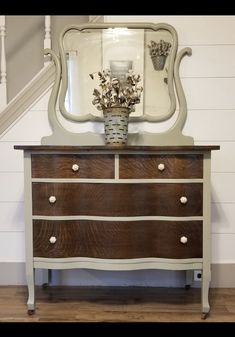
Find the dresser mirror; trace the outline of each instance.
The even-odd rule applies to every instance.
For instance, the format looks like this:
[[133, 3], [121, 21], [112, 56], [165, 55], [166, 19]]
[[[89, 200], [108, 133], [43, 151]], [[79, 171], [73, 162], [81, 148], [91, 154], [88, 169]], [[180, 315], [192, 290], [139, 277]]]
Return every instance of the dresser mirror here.
[[143, 93], [143, 97], [140, 104], [136, 105], [135, 112], [131, 113], [131, 118], [142, 117], [141, 120], [148, 120], [148, 117], [157, 121], [161, 120], [165, 120], [172, 115], [175, 109], [175, 95], [172, 86], [173, 77], [168, 78], [169, 74], [173, 72], [172, 66], [175, 54], [176, 44], [176, 37], [173, 31], [162, 29], [156, 30], [143, 28], [135, 29], [124, 27], [115, 28], [85, 29], [81, 30], [72, 28], [67, 30], [62, 34], [60, 42], [60, 52], [66, 60], [63, 65], [62, 72], [62, 80], [64, 83], [60, 96], [60, 109], [64, 117], [70, 120], [80, 121], [85, 118], [90, 119], [89, 114], [103, 118], [102, 112], [98, 111], [92, 103], [93, 88], [99, 84], [92, 82], [89, 73], [96, 73], [104, 69], [110, 69], [112, 76], [118, 78], [121, 82], [125, 82], [127, 73], [131, 70], [136, 74], [140, 74], [141, 78], [141, 83], [144, 89]]
[[[171, 25], [164, 23], [155, 24], [147, 23], [108, 23], [94, 24], [72, 25], [61, 32], [59, 42], [59, 58], [52, 50], [46, 49], [44, 54], [51, 54], [56, 66], [56, 78], [49, 104], [49, 119], [54, 135], [42, 138], [42, 144], [75, 144], [104, 145], [104, 136], [102, 132], [104, 121], [103, 112], [98, 110], [92, 103], [94, 97], [93, 92], [98, 86], [98, 77], [94, 75], [94, 80], [90, 79], [92, 75], [104, 70], [109, 69], [113, 78], [117, 77], [121, 84], [126, 81], [126, 73], [131, 72], [140, 75], [143, 90], [140, 103], [135, 106], [135, 110], [131, 113], [129, 118], [130, 126], [128, 134], [128, 145], [176, 145], [194, 144], [192, 137], [182, 135], [182, 130], [186, 120], [187, 112], [187, 105], [179, 75], [179, 67], [182, 57], [187, 54], [191, 54], [191, 48], [185, 48], [178, 53], [178, 40], [177, 33]], [[86, 123], [91, 123], [88, 131]], [[179, 108], [176, 110], [177, 99]], [[65, 128], [70, 123], [70, 129]], [[80, 131], [74, 131], [76, 126]], [[58, 102], [59, 113], [56, 108]]]

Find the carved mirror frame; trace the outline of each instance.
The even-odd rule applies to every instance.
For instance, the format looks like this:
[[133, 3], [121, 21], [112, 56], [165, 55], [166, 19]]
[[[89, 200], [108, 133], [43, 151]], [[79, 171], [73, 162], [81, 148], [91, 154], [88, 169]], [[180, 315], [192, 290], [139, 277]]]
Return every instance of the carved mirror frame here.
[[56, 77], [52, 92], [49, 101], [48, 109], [49, 121], [53, 131], [52, 136], [45, 137], [41, 140], [43, 144], [64, 144], [99, 145], [104, 145], [103, 134], [91, 132], [85, 133], [74, 133], [67, 130], [62, 125], [59, 120], [56, 111], [57, 100], [59, 103], [59, 111], [64, 118], [75, 123], [81, 123], [89, 121], [96, 122], [104, 122], [103, 117], [94, 115], [89, 113], [83, 115], [77, 116], [67, 111], [65, 107], [65, 98], [68, 87], [68, 73], [66, 55], [64, 44], [65, 35], [70, 31], [76, 31], [81, 32], [85, 30], [99, 30], [111, 28], [145, 29], [155, 31], [164, 30], [169, 32], [172, 37], [172, 43], [168, 66], [168, 88], [170, 100], [170, 107], [166, 113], [156, 116], [148, 114], [144, 112], [142, 116], [130, 116], [130, 122], [140, 122], [159, 123], [170, 119], [176, 112], [176, 95], [179, 103], [179, 111], [175, 122], [167, 131], [158, 133], [152, 133], [148, 132], [128, 134], [128, 145], [193, 145], [193, 138], [182, 134], [182, 130], [184, 126], [187, 116], [187, 105], [179, 74], [179, 66], [184, 55], [191, 55], [191, 48], [185, 48], [178, 52], [178, 38], [176, 30], [170, 25], [166, 23], [160, 23], [156, 24], [152, 23], [89, 23], [90, 24], [72, 25], [63, 30], [59, 39], [59, 48], [60, 58], [51, 49], [45, 49], [44, 53], [52, 55], [56, 70]]

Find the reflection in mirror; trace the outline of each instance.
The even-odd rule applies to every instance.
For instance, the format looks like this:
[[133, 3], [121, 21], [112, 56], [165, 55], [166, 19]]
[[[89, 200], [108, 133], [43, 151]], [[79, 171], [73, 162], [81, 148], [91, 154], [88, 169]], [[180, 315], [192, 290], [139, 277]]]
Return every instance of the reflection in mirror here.
[[169, 59], [169, 54], [173, 43], [171, 35], [168, 31], [164, 30], [160, 30], [156, 32], [147, 31], [145, 34], [145, 75], [144, 88], [146, 88], [145, 93], [145, 113], [149, 115], [159, 116], [163, 115], [170, 109], [171, 101], [169, 93], [168, 81]]
[[[63, 40], [63, 46], [67, 59], [67, 83], [66, 94], [64, 98], [65, 108], [73, 117], [78, 116], [83, 116], [89, 114], [102, 117], [102, 112], [98, 111], [92, 103], [93, 98], [93, 89], [99, 85], [90, 79], [89, 74], [104, 70], [105, 69], [110, 69], [113, 76], [118, 78], [121, 83], [125, 84], [125, 75], [130, 70], [137, 74], [141, 75], [142, 82], [141, 84], [144, 88], [142, 102], [136, 106], [136, 110], [130, 115], [133, 117], [150, 116], [164, 120], [174, 113], [174, 105], [172, 102], [174, 98], [174, 92], [169, 92], [169, 66], [173, 61], [174, 56], [172, 52], [174, 43], [172, 33], [166, 29], [159, 29], [155, 31], [148, 29], [139, 29], [123, 28], [92, 29], [86, 29], [81, 31], [74, 29], [69, 29], [65, 34]], [[173, 83], [173, 65], [172, 70], [171, 80]]]
[[96, 110], [92, 104], [93, 84], [89, 76], [89, 73], [96, 72], [101, 68], [102, 61], [101, 46], [102, 48], [101, 37], [101, 31], [92, 31], [80, 32], [71, 30], [65, 34], [64, 41], [64, 46], [67, 58], [68, 80], [68, 86], [66, 94], [65, 105], [67, 111], [76, 116], [83, 115], [89, 113], [96, 115], [100, 115], [99, 111]]

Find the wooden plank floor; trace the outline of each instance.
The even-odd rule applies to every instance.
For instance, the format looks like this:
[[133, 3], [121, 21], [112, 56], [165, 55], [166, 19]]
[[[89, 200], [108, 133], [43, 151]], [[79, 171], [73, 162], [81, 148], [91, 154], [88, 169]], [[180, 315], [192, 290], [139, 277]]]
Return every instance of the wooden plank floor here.
[[0, 289], [0, 322], [235, 322], [235, 288], [223, 289], [210, 289], [210, 296], [211, 311], [209, 317], [205, 320], [201, 320], [201, 305], [200, 301], [201, 291], [199, 288], [184, 289], [174, 288], [155, 288], [133, 287], [50, 287], [44, 288], [40, 287], [36, 287], [36, 311], [34, 315], [28, 317], [26, 304], [27, 300], [27, 288], [24, 286], [2, 286]]

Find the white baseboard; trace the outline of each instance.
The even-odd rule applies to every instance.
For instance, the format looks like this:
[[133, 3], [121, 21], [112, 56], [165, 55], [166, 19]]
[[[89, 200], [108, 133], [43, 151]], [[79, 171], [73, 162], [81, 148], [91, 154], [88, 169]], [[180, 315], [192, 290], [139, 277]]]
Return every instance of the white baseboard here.
[[[183, 287], [185, 280], [185, 272], [181, 271], [155, 270], [120, 271], [105, 271], [85, 269], [75, 269], [71, 270], [52, 270], [52, 285], [93, 286], [139, 286], [162, 287]], [[26, 285], [25, 266], [25, 262], [0, 262], [0, 285]], [[212, 264], [212, 275], [211, 288], [235, 288], [235, 264]], [[36, 272], [36, 284], [39, 285], [46, 281], [47, 270], [37, 269]], [[195, 282], [193, 286], [198, 287], [200, 286], [200, 282]]]
[[211, 270], [212, 274], [211, 287], [214, 288], [235, 288], [235, 264], [212, 264], [212, 266]]
[[26, 284], [26, 280], [25, 263], [21, 262], [0, 262], [0, 285], [24, 285]]

